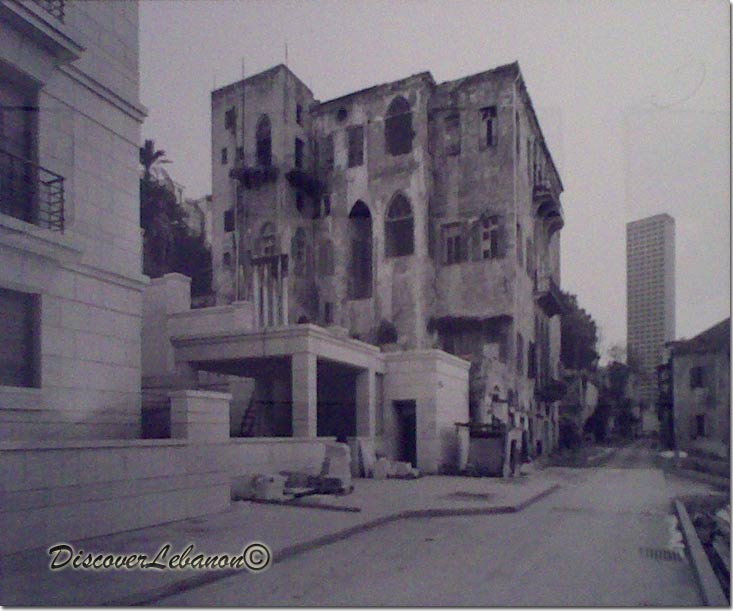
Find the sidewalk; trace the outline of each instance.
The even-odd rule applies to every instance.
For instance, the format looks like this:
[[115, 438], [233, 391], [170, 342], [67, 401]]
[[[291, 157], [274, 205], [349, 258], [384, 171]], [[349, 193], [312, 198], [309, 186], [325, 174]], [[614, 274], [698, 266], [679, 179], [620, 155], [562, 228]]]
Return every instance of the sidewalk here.
[[[516, 512], [557, 489], [560, 481], [546, 471], [534, 471], [530, 475], [507, 479], [429, 476], [416, 480], [386, 480], [356, 479], [354, 493], [340, 497], [332, 496], [310, 497], [303, 502], [329, 504], [337, 509], [244, 502], [233, 502], [227, 512], [72, 543], [75, 551], [83, 550], [94, 553], [145, 554], [152, 559], [165, 543], [172, 545], [168, 557], [181, 552], [190, 544], [195, 544], [195, 553], [240, 555], [249, 542], [258, 541], [267, 544], [273, 552], [275, 562], [397, 519], [451, 515], [467, 515]], [[0, 605], [96, 606], [110, 604], [117, 606], [151, 603], [173, 593], [178, 593], [241, 571], [233, 570], [107, 570], [91, 571], [67, 569], [56, 571], [49, 571], [50, 556], [45, 548], [0, 557]]]

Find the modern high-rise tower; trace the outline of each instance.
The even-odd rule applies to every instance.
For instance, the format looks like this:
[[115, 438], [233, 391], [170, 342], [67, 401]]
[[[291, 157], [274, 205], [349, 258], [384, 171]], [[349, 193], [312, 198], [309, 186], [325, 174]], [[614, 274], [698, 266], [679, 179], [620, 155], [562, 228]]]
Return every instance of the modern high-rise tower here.
[[630, 357], [635, 358], [641, 369], [640, 384], [640, 398], [646, 406], [654, 405], [656, 396], [655, 367], [661, 363], [662, 353], [665, 342], [673, 340], [675, 336], [675, 266], [674, 219], [666, 213], [627, 223], [627, 345]]

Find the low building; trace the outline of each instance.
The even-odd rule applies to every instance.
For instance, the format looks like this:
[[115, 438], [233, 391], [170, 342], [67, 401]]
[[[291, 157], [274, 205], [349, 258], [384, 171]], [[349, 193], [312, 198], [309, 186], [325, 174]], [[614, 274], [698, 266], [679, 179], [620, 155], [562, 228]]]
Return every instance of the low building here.
[[728, 457], [730, 453], [730, 317], [689, 340], [670, 342], [673, 395], [673, 416], [674, 436], [677, 448], [681, 450], [697, 449]]

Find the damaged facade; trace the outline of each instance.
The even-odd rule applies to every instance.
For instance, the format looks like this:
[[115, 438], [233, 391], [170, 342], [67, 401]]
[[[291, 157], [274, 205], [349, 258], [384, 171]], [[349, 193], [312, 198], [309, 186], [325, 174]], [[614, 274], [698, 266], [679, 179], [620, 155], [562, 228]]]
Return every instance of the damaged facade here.
[[[469, 414], [474, 423], [497, 423], [520, 432], [524, 456], [550, 450], [556, 445], [558, 426], [560, 327], [560, 230], [563, 225], [560, 178], [546, 145], [517, 63], [438, 85], [428, 71], [323, 103], [283, 64], [212, 92], [213, 268], [217, 305], [251, 303], [253, 328], [261, 331], [308, 321], [369, 344], [381, 345], [385, 353], [438, 349], [470, 361]], [[320, 405], [318, 434], [357, 434], [354, 425], [340, 432], [324, 423], [334, 419]], [[402, 407], [378, 403], [378, 421]], [[319, 381], [331, 375], [318, 367]], [[333, 380], [347, 379], [334, 370]]]

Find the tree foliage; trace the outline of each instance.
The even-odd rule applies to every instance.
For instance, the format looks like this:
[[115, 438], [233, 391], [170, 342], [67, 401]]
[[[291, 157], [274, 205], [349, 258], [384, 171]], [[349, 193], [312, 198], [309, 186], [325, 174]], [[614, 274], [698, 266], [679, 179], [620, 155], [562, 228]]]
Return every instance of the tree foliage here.
[[205, 295], [211, 292], [211, 253], [202, 235], [191, 232], [186, 222], [187, 212], [178, 204], [172, 183], [166, 173], [158, 169], [158, 164], [170, 162], [165, 158], [165, 151], [155, 149], [154, 141], [146, 140], [144, 146], [140, 148], [140, 162], [143, 167], [143, 174], [140, 180], [140, 221], [143, 232], [143, 272], [152, 278], [159, 277], [167, 273], [179, 272], [192, 278], [191, 288], [193, 296]]
[[596, 350], [598, 341], [598, 331], [597, 326], [591, 315], [578, 305], [577, 296], [567, 293], [562, 293], [568, 307], [566, 312], [561, 315], [561, 361], [564, 367], [570, 369], [594, 369], [599, 355]]

